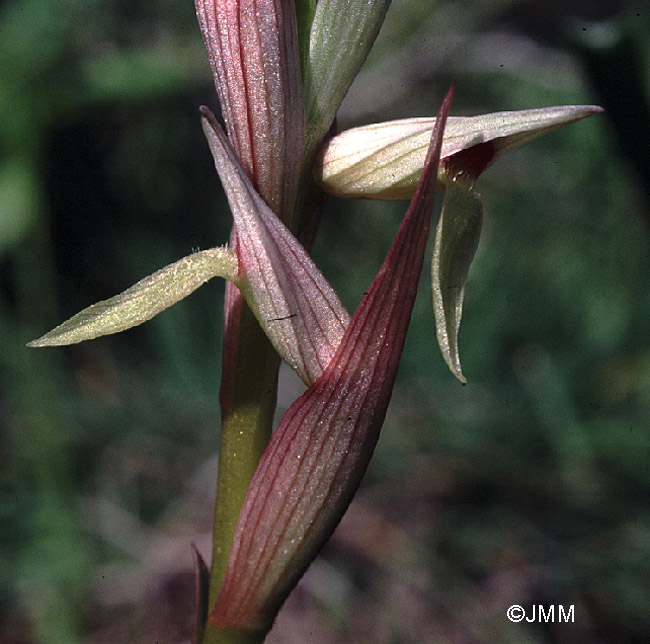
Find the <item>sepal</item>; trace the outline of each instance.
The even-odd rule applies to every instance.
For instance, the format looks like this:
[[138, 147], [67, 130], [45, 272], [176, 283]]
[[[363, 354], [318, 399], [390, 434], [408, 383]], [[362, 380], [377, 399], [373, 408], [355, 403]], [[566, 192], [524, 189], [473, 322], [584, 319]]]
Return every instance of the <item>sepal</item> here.
[[[435, 122], [435, 118], [413, 118], [374, 124], [347, 130], [329, 140], [319, 153], [314, 170], [315, 179], [326, 192], [343, 198], [407, 199], [412, 196], [423, 168], [427, 147]], [[519, 111], [501, 112], [471, 117], [448, 117], [441, 155], [442, 162], [462, 152], [470, 166], [468, 169], [475, 179], [486, 167], [510, 150], [543, 134], [602, 111], [598, 106], [561, 106]]]
[[318, 0], [311, 28], [309, 51], [304, 77], [307, 132], [306, 149], [315, 152], [332, 124], [337, 111], [347, 92], [372, 47], [390, 5], [390, 0]]

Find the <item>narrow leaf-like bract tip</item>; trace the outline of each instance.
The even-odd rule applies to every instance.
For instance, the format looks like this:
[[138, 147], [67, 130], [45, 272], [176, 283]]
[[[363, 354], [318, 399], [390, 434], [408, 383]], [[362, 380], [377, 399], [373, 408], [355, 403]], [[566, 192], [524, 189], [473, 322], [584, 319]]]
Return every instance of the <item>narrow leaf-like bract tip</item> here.
[[191, 542], [191, 546], [195, 577], [195, 626], [193, 640], [193, 644], [201, 644], [208, 611], [209, 571], [209, 570], [202, 556], [194, 542]]
[[30, 347], [40, 347], [68, 345], [123, 331], [143, 323], [187, 296], [211, 278], [218, 276], [231, 280], [236, 280], [237, 272], [237, 258], [232, 250], [222, 247], [197, 252], [163, 268], [145, 278], [118, 295], [90, 306], [80, 312], [43, 336], [26, 344]]

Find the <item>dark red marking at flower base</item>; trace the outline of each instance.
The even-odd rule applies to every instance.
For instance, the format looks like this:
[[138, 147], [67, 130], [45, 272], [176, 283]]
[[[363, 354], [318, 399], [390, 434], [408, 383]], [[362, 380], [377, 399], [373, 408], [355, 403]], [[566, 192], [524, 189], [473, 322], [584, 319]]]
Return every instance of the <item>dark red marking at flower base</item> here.
[[496, 153], [496, 147], [494, 141], [488, 141], [473, 146], [456, 153], [444, 160], [444, 165], [448, 173], [453, 177], [467, 177], [473, 181], [477, 179], [493, 159]]

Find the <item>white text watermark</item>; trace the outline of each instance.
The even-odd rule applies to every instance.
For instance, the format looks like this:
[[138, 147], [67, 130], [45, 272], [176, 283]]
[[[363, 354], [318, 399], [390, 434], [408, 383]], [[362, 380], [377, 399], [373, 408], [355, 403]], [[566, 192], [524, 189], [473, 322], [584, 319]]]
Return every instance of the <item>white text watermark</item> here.
[[575, 621], [574, 604], [566, 607], [560, 604], [556, 605], [532, 605], [525, 609], [521, 606], [516, 604], [509, 607], [506, 613], [509, 620], [516, 623], [524, 621], [531, 622], [555, 622], [559, 623], [563, 622], [567, 623]]

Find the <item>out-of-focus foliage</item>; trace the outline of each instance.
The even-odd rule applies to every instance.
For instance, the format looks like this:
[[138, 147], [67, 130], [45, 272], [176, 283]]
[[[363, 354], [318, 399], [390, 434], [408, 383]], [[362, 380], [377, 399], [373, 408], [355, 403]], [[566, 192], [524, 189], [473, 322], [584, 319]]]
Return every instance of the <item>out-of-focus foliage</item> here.
[[[650, 592], [650, 339], [648, 103], [650, 13], [642, 2], [563, 3], [394, 0], [379, 42], [339, 113], [340, 128], [386, 119], [433, 114], [450, 81], [456, 83], [455, 115], [569, 103], [601, 103], [608, 112], [540, 139], [496, 163], [477, 183], [485, 204], [484, 234], [468, 281], [460, 340], [468, 386], [460, 387], [437, 354], [428, 280], [424, 278], [389, 415], [371, 470], [343, 523], [280, 615], [269, 642], [596, 642], [643, 642], [650, 627], [646, 603]], [[71, 348], [31, 351], [23, 344], [94, 301], [110, 297], [152, 271], [194, 250], [226, 242], [231, 219], [200, 129], [197, 107], [217, 104], [191, 1], [124, 1], [6, 0], [0, 4], [0, 502], [0, 641], [14, 643], [181, 641], [190, 631], [192, 538], [208, 553], [218, 426], [217, 402], [222, 289], [211, 284], [141, 328]], [[349, 308], [354, 309], [389, 247], [406, 204], [329, 201], [314, 253]], [[512, 624], [504, 614], [511, 604], [575, 605], [575, 624]], [[296, 398], [295, 384], [286, 382], [281, 406]]]

